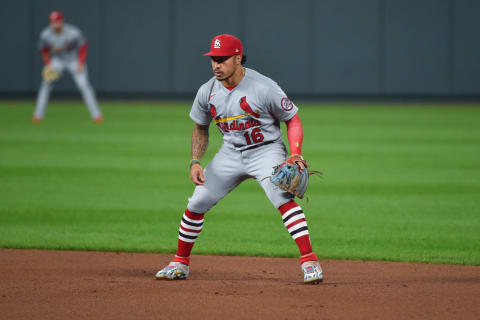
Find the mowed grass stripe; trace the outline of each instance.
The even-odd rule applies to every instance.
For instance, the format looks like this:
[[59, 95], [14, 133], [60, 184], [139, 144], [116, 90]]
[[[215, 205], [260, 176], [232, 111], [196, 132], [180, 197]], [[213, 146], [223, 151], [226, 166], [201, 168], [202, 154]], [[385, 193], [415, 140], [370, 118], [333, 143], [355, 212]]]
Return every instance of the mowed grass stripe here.
[[[100, 125], [92, 124], [83, 105], [77, 102], [57, 102], [51, 104], [45, 122], [38, 124], [31, 124], [32, 101], [0, 104], [0, 247], [88, 250], [116, 250], [171, 253], [175, 251], [179, 220], [193, 190], [188, 174], [192, 123], [188, 116], [190, 103], [102, 103], [106, 121]], [[373, 105], [351, 106], [307, 103], [299, 106], [305, 134], [304, 153], [312, 168], [324, 171], [324, 179], [312, 177], [308, 193], [309, 199], [299, 201], [307, 215], [312, 241], [317, 254], [323, 258], [411, 261], [480, 265], [480, 127], [480, 108], [464, 106], [391, 106]], [[271, 205], [256, 181], [248, 180], [231, 193], [207, 214], [204, 230], [193, 251], [198, 254], [214, 254], [293, 257], [299, 255], [295, 245], [285, 230], [278, 213]], [[221, 143], [221, 136], [212, 125], [210, 146], [204, 162], [212, 158]]]

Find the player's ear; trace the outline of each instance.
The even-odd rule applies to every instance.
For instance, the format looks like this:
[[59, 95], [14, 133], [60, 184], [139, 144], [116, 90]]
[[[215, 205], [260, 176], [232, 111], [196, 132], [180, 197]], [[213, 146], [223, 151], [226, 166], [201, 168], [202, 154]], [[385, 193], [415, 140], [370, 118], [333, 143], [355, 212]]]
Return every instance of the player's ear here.
[[235, 63], [238, 64], [236, 65], [241, 64], [242, 58], [243, 57], [239, 55], [235, 55]]

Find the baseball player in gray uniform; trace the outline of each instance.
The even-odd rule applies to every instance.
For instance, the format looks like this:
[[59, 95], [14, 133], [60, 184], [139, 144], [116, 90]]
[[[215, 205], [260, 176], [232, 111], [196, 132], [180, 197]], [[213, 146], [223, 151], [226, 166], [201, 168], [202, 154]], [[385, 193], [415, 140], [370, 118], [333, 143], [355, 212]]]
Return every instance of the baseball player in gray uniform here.
[[[181, 220], [179, 232], [177, 252], [172, 262], [156, 274], [157, 279], [184, 279], [188, 277], [191, 250], [202, 229], [205, 213], [245, 179], [254, 178], [261, 186], [274, 207], [279, 210], [285, 226], [299, 248], [301, 266], [306, 284], [322, 282], [323, 274], [318, 259], [312, 249], [305, 215], [300, 207], [294, 200], [294, 196], [276, 187], [269, 179], [274, 167], [293, 157], [303, 168], [307, 165], [301, 154], [303, 135], [302, 125], [297, 114], [298, 109], [288, 98], [276, 82], [251, 69], [242, 67], [245, 60], [241, 41], [232, 35], [222, 34], [214, 38], [211, 43], [211, 50], [204, 56], [210, 56], [214, 77], [200, 87], [192, 106], [190, 116], [194, 123], [191, 146], [192, 150], [192, 159], [190, 163], [190, 177], [196, 187]], [[203, 171], [200, 161], [207, 148], [208, 142], [208, 129], [212, 120], [223, 136], [224, 144]], [[286, 122], [291, 155], [288, 157], [287, 148], [281, 137], [280, 122]]]
[[103, 122], [103, 117], [99, 108], [95, 94], [88, 80], [88, 76], [86, 64], [85, 65], [88, 45], [86, 39], [78, 28], [72, 25], [64, 23], [63, 14], [59, 11], [52, 11], [49, 17], [50, 25], [42, 31], [39, 44], [43, 60], [45, 66], [43, 72], [43, 80], [38, 94], [36, 106], [33, 117], [34, 122], [41, 121], [44, 117], [50, 93], [53, 87], [53, 82], [59, 78], [62, 74], [64, 69], [69, 71], [79, 89], [94, 122]]

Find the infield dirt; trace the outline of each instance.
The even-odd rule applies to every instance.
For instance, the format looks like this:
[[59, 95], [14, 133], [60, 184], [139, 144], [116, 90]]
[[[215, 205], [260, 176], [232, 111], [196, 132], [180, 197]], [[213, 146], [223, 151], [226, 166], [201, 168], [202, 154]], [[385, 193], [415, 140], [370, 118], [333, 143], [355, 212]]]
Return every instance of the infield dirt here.
[[172, 255], [130, 253], [55, 251], [0, 249], [0, 318], [7, 319], [233, 319], [480, 319], [480, 267], [469, 266], [376, 262], [322, 260], [326, 280], [321, 285], [303, 285], [298, 259], [207, 256], [192, 256], [190, 279], [178, 281], [155, 280], [154, 273], [170, 261]]

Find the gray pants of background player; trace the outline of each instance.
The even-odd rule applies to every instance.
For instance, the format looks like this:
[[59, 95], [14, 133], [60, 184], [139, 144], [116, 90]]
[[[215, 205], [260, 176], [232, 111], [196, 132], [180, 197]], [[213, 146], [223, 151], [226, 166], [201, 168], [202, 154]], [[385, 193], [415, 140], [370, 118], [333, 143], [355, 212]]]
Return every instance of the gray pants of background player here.
[[212, 207], [245, 179], [252, 178], [256, 179], [264, 190], [271, 203], [277, 208], [289, 201], [293, 200], [293, 196], [273, 185], [269, 178], [272, 174], [274, 166], [281, 164], [287, 158], [287, 151], [285, 145], [281, 139], [276, 142], [243, 151], [237, 151], [228, 145], [224, 144], [212, 160], [206, 167], [204, 171], [205, 177], [205, 184], [196, 187], [187, 207], [191, 211], [197, 213], [204, 213]]
[[[72, 76], [77, 86], [81, 93], [83, 99], [93, 119], [100, 117], [101, 113], [97, 102], [95, 94], [88, 80], [88, 74], [86, 64], [82, 72], [78, 72], [78, 60], [63, 61], [57, 58], [53, 58], [50, 63], [53, 68], [61, 75], [64, 69], [68, 70]], [[35, 112], [34, 113], [34, 117], [39, 118], [43, 118], [45, 113], [50, 93], [53, 87], [53, 83], [43, 80], [38, 94]]]

